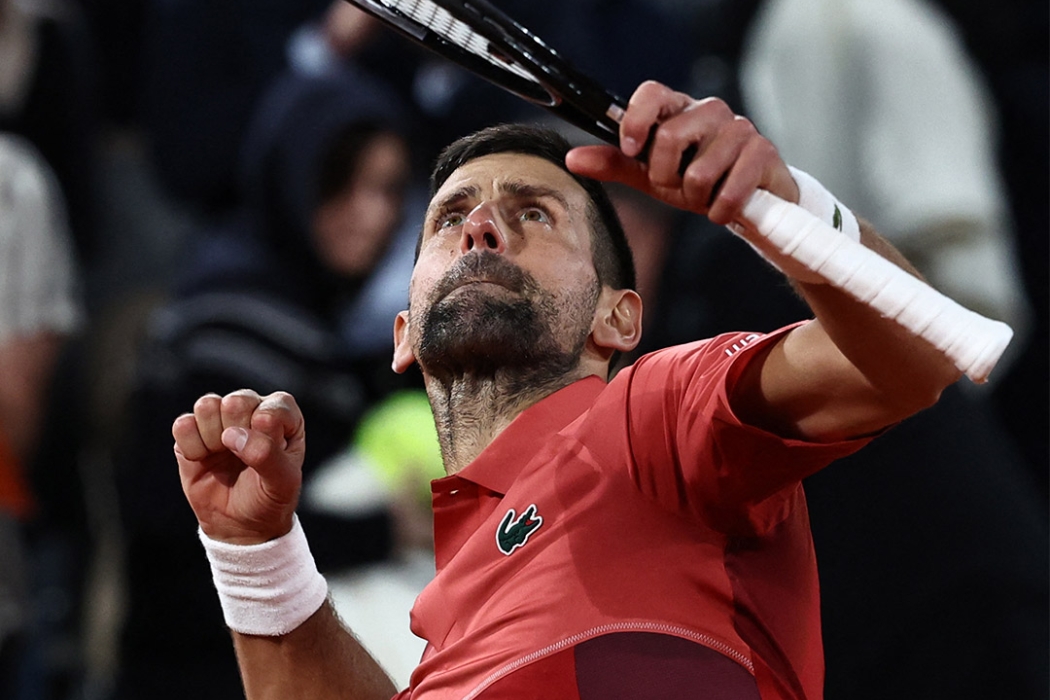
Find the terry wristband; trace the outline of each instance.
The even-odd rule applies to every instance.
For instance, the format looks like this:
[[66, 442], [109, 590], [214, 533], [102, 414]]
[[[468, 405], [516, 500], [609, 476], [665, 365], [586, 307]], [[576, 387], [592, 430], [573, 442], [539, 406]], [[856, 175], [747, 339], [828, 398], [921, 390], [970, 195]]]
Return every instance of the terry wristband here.
[[[860, 239], [859, 222], [851, 210], [839, 201], [816, 179], [807, 173], [792, 166], [787, 166], [799, 190], [799, 201], [797, 207], [804, 210], [835, 231], [843, 234], [853, 241], [859, 243]], [[742, 225], [734, 222], [727, 226], [733, 233], [742, 238], [762, 257], [778, 271], [800, 282], [820, 282], [822, 278], [804, 265], [770, 246], [766, 239], [749, 236]]]
[[327, 597], [327, 582], [317, 569], [299, 520], [295, 516], [291, 531], [280, 538], [256, 545], [237, 545], [213, 540], [199, 529], [198, 533], [206, 552], [227, 625], [232, 630], [247, 635], [278, 636], [291, 632], [318, 610]]
[[860, 230], [858, 220], [850, 209], [836, 199], [818, 180], [807, 173], [792, 166], [788, 165], [789, 170], [799, 189], [799, 200], [798, 205], [835, 229], [841, 231], [855, 241], [860, 241]]

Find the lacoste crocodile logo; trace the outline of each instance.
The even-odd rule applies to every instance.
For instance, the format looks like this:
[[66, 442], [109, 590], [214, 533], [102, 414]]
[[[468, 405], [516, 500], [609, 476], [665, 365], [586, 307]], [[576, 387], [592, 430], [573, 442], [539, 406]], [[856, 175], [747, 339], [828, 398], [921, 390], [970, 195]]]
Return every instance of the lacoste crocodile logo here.
[[533, 503], [518, 517], [514, 509], [510, 509], [503, 518], [496, 533], [497, 548], [504, 554], [509, 556], [515, 549], [524, 545], [532, 534], [543, 524], [543, 518], [537, 514], [537, 506]]

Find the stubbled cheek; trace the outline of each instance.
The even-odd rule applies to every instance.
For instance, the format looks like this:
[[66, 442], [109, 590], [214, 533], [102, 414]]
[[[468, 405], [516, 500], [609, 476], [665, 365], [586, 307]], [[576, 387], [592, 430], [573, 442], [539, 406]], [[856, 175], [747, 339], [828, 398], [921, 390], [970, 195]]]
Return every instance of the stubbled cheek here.
[[436, 283], [436, 278], [429, 276], [423, 276], [415, 275], [412, 280], [409, 289], [409, 298], [411, 307], [417, 312], [426, 307], [428, 298]]

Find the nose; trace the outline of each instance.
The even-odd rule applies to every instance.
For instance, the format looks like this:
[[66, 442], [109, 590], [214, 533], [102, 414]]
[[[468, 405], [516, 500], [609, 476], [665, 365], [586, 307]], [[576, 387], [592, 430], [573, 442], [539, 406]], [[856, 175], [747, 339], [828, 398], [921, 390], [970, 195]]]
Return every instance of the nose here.
[[484, 202], [474, 208], [467, 216], [462, 226], [461, 252], [465, 254], [473, 250], [485, 250], [499, 254], [505, 253], [506, 247], [506, 237], [503, 233], [504, 229], [497, 209], [492, 203]]

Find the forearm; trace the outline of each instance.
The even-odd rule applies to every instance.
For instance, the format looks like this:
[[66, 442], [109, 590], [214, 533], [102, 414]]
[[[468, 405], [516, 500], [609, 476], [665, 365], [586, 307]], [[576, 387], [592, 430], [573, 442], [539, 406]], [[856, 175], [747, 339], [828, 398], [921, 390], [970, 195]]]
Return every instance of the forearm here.
[[[809, 331], [817, 347], [831, 343], [816, 352], [823, 354], [821, 365], [837, 368], [825, 380], [839, 386], [838, 393], [854, 392], [845, 399], [855, 401], [854, 430], [861, 434], [875, 430], [903, 419], [933, 404], [945, 388], [962, 375], [950, 359], [926, 340], [907, 330], [896, 321], [885, 317], [841, 290], [826, 284], [797, 283], [796, 287], [814, 312], [817, 322]], [[861, 222], [862, 243], [914, 276], [922, 278], [913, 266], [869, 225]], [[835, 391], [834, 386], [825, 386], [828, 391]]]
[[286, 700], [293, 698], [316, 700], [389, 700], [396, 692], [393, 683], [379, 665], [343, 625], [328, 601], [320, 609], [292, 632], [281, 636], [254, 636], [232, 633], [247, 700]]
[[[328, 585], [317, 569], [301, 526], [293, 514], [291, 530], [278, 538], [255, 543], [236, 543], [213, 539], [201, 529], [199, 534], [207, 556], [227, 626], [233, 631], [235, 647], [248, 700], [309, 699], [390, 700], [395, 690], [389, 678], [341, 622], [328, 599]], [[222, 535], [228, 539], [228, 528]]]
[[886, 239], [881, 236], [870, 223], [858, 217], [861, 233], [861, 243], [867, 247], [919, 279], [924, 279], [922, 275], [904, 255]]

